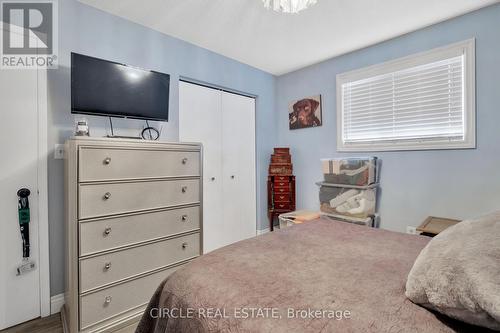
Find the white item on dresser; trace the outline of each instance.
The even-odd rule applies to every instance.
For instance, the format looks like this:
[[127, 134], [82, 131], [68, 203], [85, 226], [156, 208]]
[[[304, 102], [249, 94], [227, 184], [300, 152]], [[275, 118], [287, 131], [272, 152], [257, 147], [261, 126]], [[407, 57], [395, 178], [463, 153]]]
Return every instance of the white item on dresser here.
[[221, 90], [181, 81], [179, 85], [179, 136], [181, 140], [201, 142], [204, 147], [204, 177], [203, 181], [204, 193], [204, 203], [203, 212], [205, 229], [204, 234], [204, 252], [208, 252], [221, 247], [256, 235], [256, 169], [255, 140], [255, 99], [250, 97], [227, 92]]
[[66, 258], [66, 300], [63, 315], [68, 333], [87, 332], [110, 332], [127, 326], [139, 320], [145, 306], [160, 282], [177, 269], [202, 253], [202, 150], [200, 144], [169, 143], [123, 139], [76, 137], [66, 143]]

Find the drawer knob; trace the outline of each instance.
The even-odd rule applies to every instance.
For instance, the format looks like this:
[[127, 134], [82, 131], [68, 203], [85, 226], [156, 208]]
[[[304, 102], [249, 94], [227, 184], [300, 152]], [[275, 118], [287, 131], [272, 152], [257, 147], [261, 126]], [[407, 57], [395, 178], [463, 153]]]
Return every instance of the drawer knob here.
[[231, 175], [231, 179], [235, 179], [235, 176], [233, 175]]
[[188, 158], [183, 158], [182, 160], [182, 164], [187, 164], [188, 160]]
[[112, 228], [111, 230], [111, 227], [106, 227], [104, 231], [104, 236], [108, 236], [111, 232]]
[[110, 296], [106, 296], [104, 300], [104, 302], [105, 306], [111, 303], [112, 299], [112, 297]]
[[188, 245], [188, 244], [189, 243], [185, 242], [183, 243], [182, 244], [182, 249], [186, 249]]
[[110, 192], [106, 192], [103, 197], [104, 200], [106, 200], [110, 199], [111, 195], [111, 193]]
[[103, 162], [105, 165], [109, 165], [111, 161], [111, 158], [110, 157], [106, 157]]
[[104, 269], [105, 271], [106, 269], [106, 271], [110, 269], [111, 267], [111, 262], [107, 262], [106, 264], [105, 262]]
[[188, 215], [182, 215], [181, 219], [183, 222], [187, 221], [188, 217]]
[[186, 193], [187, 191], [187, 186], [183, 186], [181, 190], [183, 192], [181, 193]]
[[211, 177], [211, 181], [215, 181], [216, 178], [215, 177]]

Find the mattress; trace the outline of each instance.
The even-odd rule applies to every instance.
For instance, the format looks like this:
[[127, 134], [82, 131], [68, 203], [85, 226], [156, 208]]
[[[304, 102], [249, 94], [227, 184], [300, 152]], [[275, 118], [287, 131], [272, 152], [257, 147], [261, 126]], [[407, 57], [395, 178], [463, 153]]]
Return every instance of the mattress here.
[[417, 256], [431, 238], [387, 231], [323, 219], [298, 225], [233, 244], [201, 256], [170, 276], [159, 286], [141, 320], [136, 332], [351, 332], [437, 332], [478, 331], [477, 329], [434, 313], [411, 302], [404, 296], [406, 278]]

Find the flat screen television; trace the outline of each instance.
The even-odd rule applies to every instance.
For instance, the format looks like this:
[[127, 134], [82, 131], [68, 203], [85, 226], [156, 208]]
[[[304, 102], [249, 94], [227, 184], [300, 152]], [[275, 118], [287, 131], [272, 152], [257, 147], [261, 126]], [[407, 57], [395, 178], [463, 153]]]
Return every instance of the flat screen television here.
[[168, 121], [169, 101], [169, 91], [170, 75], [162, 73], [140, 69], [122, 64], [75, 53], [71, 53], [71, 113], [151, 120]]

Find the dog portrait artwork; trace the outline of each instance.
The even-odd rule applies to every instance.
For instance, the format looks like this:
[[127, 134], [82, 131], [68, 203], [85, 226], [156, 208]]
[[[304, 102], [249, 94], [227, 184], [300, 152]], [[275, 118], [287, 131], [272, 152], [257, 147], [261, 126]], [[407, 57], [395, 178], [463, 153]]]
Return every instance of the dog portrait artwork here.
[[309, 97], [292, 102], [289, 107], [289, 126], [290, 130], [313, 127], [322, 126], [321, 94], [316, 96]]

